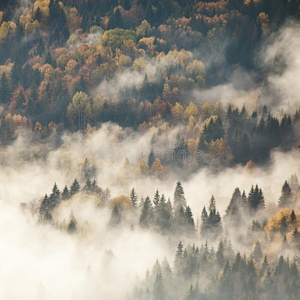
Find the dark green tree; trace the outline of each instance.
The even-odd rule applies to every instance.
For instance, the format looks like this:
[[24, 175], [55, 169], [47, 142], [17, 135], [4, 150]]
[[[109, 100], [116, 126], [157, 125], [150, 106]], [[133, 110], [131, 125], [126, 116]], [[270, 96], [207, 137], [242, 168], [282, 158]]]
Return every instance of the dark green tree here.
[[70, 195], [71, 197], [76, 194], [80, 191], [80, 185], [76, 178], [75, 178], [71, 186], [70, 191]]
[[130, 198], [132, 202], [133, 207], [136, 207], [137, 205], [137, 195], [134, 188], [133, 187], [130, 194]]
[[292, 191], [287, 181], [285, 181], [282, 187], [281, 194], [278, 203], [278, 207], [283, 208], [290, 207], [292, 203], [293, 195]]
[[61, 199], [64, 200], [66, 200], [70, 198], [70, 195], [69, 190], [67, 186], [65, 186], [61, 195]]
[[1, 78], [0, 87], [0, 102], [4, 104], [9, 104], [10, 102], [11, 95], [11, 91], [9, 83], [5, 73], [4, 72]]
[[186, 207], [186, 201], [184, 191], [182, 185], [180, 181], [178, 181], [176, 185], [175, 191], [174, 194], [174, 209], [175, 213], [181, 206], [184, 210]]
[[119, 225], [121, 222], [121, 215], [117, 206], [116, 204], [113, 209], [109, 223], [109, 225], [113, 227]]

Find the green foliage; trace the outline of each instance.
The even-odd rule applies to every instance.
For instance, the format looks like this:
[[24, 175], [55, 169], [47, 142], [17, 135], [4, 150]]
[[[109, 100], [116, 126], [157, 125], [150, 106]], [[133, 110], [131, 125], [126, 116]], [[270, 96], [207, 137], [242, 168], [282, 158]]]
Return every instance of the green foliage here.
[[134, 31], [117, 28], [105, 31], [103, 35], [100, 36], [98, 43], [98, 45], [108, 48], [114, 51], [117, 49], [121, 49], [126, 43], [127, 42], [131, 40], [131, 41], [136, 42], [136, 34]]

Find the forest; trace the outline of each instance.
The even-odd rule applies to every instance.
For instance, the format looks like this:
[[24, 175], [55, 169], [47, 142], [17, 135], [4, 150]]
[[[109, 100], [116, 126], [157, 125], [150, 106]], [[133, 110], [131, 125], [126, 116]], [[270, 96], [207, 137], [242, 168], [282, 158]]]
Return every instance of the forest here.
[[37, 299], [196, 300], [239, 299], [244, 300], [299, 299], [300, 293], [300, 107], [298, 79], [300, 75], [300, 0], [11, 0], [0, 1], [0, 238], [3, 243], [0, 252], [0, 299]]

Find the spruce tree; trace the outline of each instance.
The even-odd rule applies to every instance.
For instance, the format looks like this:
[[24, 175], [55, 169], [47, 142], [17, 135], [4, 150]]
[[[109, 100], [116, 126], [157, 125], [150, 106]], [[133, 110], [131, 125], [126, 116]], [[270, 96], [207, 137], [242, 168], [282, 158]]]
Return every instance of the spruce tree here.
[[23, 107], [23, 106], [26, 101], [24, 94], [21, 88], [17, 98], [16, 104], [16, 108], [18, 109]]
[[136, 207], [137, 205], [137, 196], [134, 188], [133, 187], [130, 194], [130, 198], [132, 202], [133, 207]]
[[0, 102], [4, 104], [8, 104], [10, 103], [11, 93], [10, 86], [7, 78], [5, 73], [4, 72], [1, 78], [0, 87]]
[[80, 191], [80, 187], [79, 183], [76, 178], [75, 178], [71, 186], [70, 191], [70, 195], [71, 197], [76, 194]]
[[77, 222], [76, 218], [72, 215], [70, 219], [69, 223], [67, 227], [67, 232], [70, 234], [76, 233], [77, 229]]
[[67, 186], [65, 186], [61, 195], [61, 199], [64, 200], [65, 200], [69, 199], [70, 195], [69, 190]]
[[142, 210], [139, 221], [141, 227], [146, 228], [150, 227], [151, 223], [152, 225], [153, 215], [153, 209], [151, 203], [150, 198], [147, 196], [143, 205]]
[[148, 158], [148, 164], [150, 170], [152, 166], [156, 159], [153, 149], [152, 147]]
[[184, 210], [186, 207], [186, 201], [184, 193], [183, 188], [180, 181], [178, 181], [175, 189], [174, 196], [174, 210], [175, 212], [180, 209], [181, 206]]
[[285, 181], [282, 187], [281, 194], [278, 202], [278, 206], [281, 208], [283, 208], [290, 207], [292, 203], [292, 199], [293, 195], [292, 191], [287, 181]]
[[110, 226], [116, 226], [120, 224], [121, 222], [121, 215], [117, 206], [116, 204], [113, 209], [109, 223]]
[[157, 189], [155, 194], [154, 197], [153, 204], [154, 202], [154, 207], [157, 208], [160, 200], [160, 197], [158, 189]]

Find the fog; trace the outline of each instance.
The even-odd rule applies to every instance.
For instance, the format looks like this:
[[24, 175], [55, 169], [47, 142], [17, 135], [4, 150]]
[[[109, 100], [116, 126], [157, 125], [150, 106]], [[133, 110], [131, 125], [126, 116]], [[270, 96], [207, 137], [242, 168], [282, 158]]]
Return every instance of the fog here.
[[[293, 174], [300, 176], [299, 148], [285, 153], [276, 150], [272, 152], [270, 165], [247, 170], [242, 166], [231, 167], [215, 173], [208, 169], [202, 169], [193, 174], [189, 168], [176, 172], [167, 169], [167, 174], [162, 180], [154, 176], [144, 176], [139, 173], [137, 166], [142, 157], [147, 162], [151, 146], [163, 157], [172, 152], [172, 144], [180, 128], [176, 127], [161, 133], [154, 127], [145, 133], [135, 132], [129, 129], [123, 129], [116, 124], [106, 123], [99, 129], [89, 134], [64, 132], [60, 137], [56, 132], [42, 143], [36, 142], [32, 132], [25, 131], [20, 133], [16, 141], [12, 145], [1, 148], [0, 191], [0, 294], [0, 299], [125, 299], [137, 283], [137, 278], [143, 278], [147, 269], [151, 267], [157, 258], [161, 261], [166, 257], [172, 265], [178, 240], [174, 241], [154, 232], [130, 227], [107, 229], [111, 213], [110, 208], [98, 208], [96, 199], [91, 198], [87, 199], [81, 194], [58, 206], [53, 213], [54, 225], [40, 223], [36, 217], [22, 210], [20, 204], [42, 199], [45, 194], [50, 194], [55, 181], [61, 191], [65, 185], [70, 186], [76, 177], [83, 187], [82, 170], [86, 157], [94, 164], [96, 172], [94, 177], [101, 188], [111, 189], [111, 198], [124, 194], [129, 195], [131, 188], [135, 187], [139, 200], [149, 195], [152, 200], [157, 189], [172, 201], [176, 182], [181, 179], [188, 204], [192, 209], [195, 221], [200, 215], [204, 205], [208, 206], [211, 195], [215, 195], [217, 206], [223, 216], [235, 188], [238, 187], [248, 193], [252, 185], [258, 184], [262, 189], [267, 203], [277, 203], [283, 182]], [[300, 28], [298, 24], [290, 23], [279, 31], [264, 47], [264, 63], [266, 68], [270, 68], [278, 55], [284, 62], [284, 67], [268, 76], [270, 87], [276, 95], [272, 97], [260, 98], [261, 103], [267, 103], [271, 108], [273, 113], [294, 111], [300, 103], [297, 80], [300, 74], [299, 46], [300, 40]], [[260, 88], [247, 88], [253, 84], [252, 75], [240, 70], [230, 83], [205, 90], [194, 90], [194, 98], [203, 101], [215, 102], [219, 100], [225, 103], [232, 102], [241, 107], [245, 102], [250, 108], [255, 107], [258, 96], [263, 95]], [[100, 86], [98, 92], [105, 90], [112, 94], [116, 87], [122, 88], [141, 83], [146, 72], [135, 72], [120, 74], [105, 85]], [[56, 222], [60, 223], [69, 219], [71, 214], [75, 216], [81, 229], [77, 234], [71, 235], [55, 226]], [[167, 63], [161, 61], [159, 65], [150, 65], [145, 68], [154, 74], [160, 71]], [[130, 166], [124, 164], [127, 157]]]

